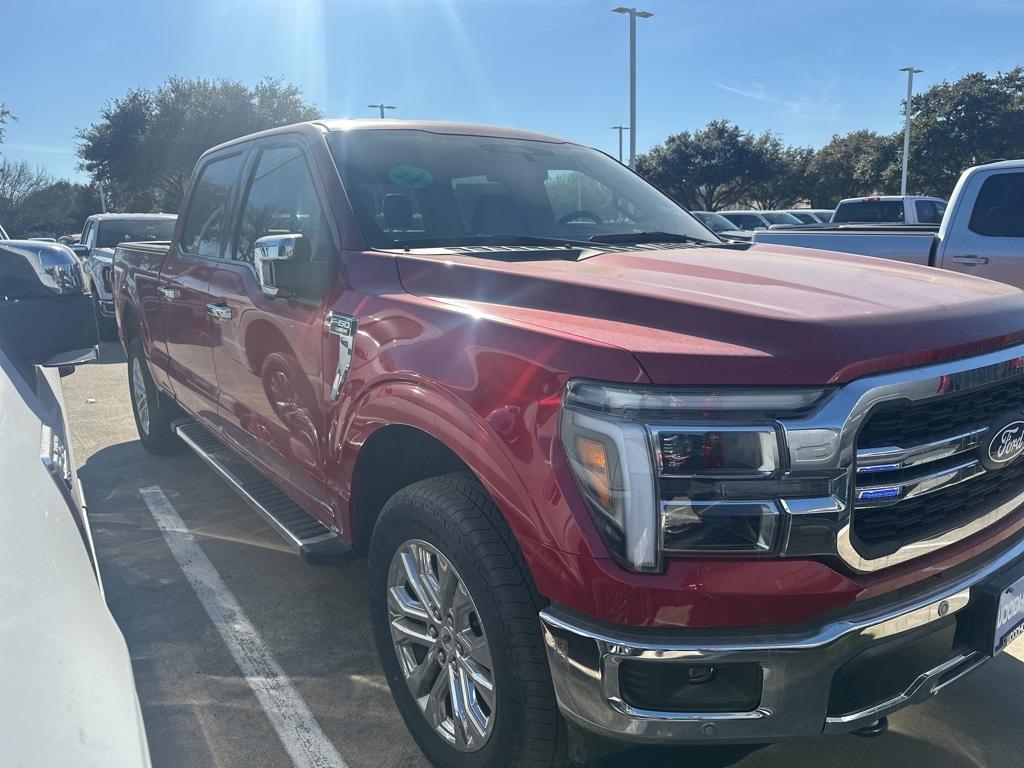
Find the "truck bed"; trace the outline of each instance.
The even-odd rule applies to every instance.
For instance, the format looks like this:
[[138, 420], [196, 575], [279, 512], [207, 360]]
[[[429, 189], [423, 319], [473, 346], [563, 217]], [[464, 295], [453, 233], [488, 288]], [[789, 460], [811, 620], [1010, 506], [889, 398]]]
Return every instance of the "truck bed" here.
[[757, 231], [754, 235], [753, 243], [769, 243], [872, 256], [919, 265], [931, 265], [937, 239], [938, 225], [882, 225], [840, 224], [817, 227], [783, 228]]

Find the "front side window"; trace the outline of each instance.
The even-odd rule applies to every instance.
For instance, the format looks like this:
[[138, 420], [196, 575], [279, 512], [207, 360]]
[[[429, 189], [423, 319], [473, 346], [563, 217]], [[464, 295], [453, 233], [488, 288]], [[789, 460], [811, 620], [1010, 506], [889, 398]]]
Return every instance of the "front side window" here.
[[717, 242], [712, 235], [688, 213], [616, 161], [592, 149], [566, 143], [469, 135], [444, 134], [412, 129], [333, 131], [328, 142], [365, 237], [371, 247], [392, 248], [410, 244], [446, 246], [469, 245], [492, 237], [584, 241], [604, 237], [653, 237], [652, 232]]
[[242, 163], [242, 153], [212, 161], [203, 168], [190, 197], [181, 236], [181, 247], [183, 251], [201, 256], [214, 258], [219, 257], [224, 237], [228, 203]]
[[291, 234], [302, 235], [309, 243], [313, 260], [325, 260], [331, 248], [330, 231], [313, 180], [301, 149], [293, 146], [269, 148], [262, 151], [243, 203], [238, 243], [234, 256], [236, 260], [252, 263], [256, 241], [263, 236]]
[[970, 230], [980, 235], [992, 237], [1024, 237], [1024, 173], [1002, 173], [991, 176], [984, 181], [973, 210], [969, 225]]

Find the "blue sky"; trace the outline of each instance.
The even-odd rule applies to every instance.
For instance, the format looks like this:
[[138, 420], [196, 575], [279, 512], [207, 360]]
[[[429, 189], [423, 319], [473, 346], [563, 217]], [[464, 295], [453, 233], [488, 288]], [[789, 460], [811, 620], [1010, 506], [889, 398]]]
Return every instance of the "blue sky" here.
[[[330, 117], [371, 116], [365, 104], [382, 100], [398, 106], [394, 117], [467, 120], [542, 130], [615, 152], [618, 143], [611, 125], [628, 122], [627, 18], [610, 12], [613, 0], [34, 0], [5, 3], [0, 97], [20, 120], [9, 126], [0, 154], [40, 165], [57, 175], [81, 178], [74, 152], [74, 132], [95, 120], [102, 104], [134, 87], [154, 87], [171, 75], [233, 78], [252, 84], [268, 74], [295, 84]], [[643, 150], [675, 131], [698, 128], [720, 116], [756, 131], [771, 129], [789, 143], [820, 147], [835, 134], [863, 127], [889, 132], [900, 128], [899, 104], [906, 82], [896, 68], [912, 64], [926, 71], [916, 81], [923, 87], [978, 69], [992, 73], [1021, 64], [1024, 3], [1020, 0], [646, 0], [640, 5], [656, 15], [639, 23], [638, 149]]]

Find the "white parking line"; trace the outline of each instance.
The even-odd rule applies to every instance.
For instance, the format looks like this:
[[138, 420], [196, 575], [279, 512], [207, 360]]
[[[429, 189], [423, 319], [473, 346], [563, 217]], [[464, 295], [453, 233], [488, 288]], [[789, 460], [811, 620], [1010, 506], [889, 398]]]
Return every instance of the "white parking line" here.
[[255, 694], [296, 768], [348, 768], [333, 745], [325, 736], [315, 718], [243, 611], [241, 607], [159, 486], [139, 490], [171, 551]]

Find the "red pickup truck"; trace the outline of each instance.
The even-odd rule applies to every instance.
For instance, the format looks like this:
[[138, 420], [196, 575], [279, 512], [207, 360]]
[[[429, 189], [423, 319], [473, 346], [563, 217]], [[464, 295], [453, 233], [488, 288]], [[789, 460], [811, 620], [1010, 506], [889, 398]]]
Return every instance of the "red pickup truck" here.
[[984, 662], [1022, 632], [1024, 549], [1024, 295], [1010, 286], [917, 266], [781, 246], [726, 243], [623, 166], [597, 151], [534, 133], [447, 123], [322, 121], [252, 135], [208, 150], [197, 165], [170, 244], [124, 245], [115, 254], [116, 314], [129, 361], [130, 392], [141, 441], [156, 454], [189, 444], [312, 563], [338, 563], [368, 555], [371, 611], [380, 658], [399, 710], [424, 752], [438, 766], [560, 765], [569, 723], [621, 740], [668, 743], [752, 742], [836, 732], [879, 733], [889, 712], [924, 699]]

